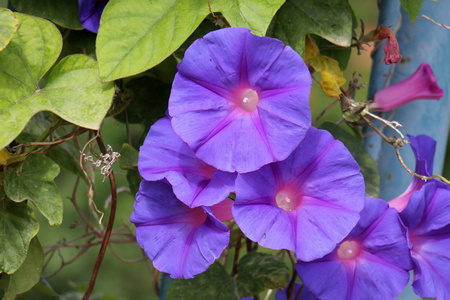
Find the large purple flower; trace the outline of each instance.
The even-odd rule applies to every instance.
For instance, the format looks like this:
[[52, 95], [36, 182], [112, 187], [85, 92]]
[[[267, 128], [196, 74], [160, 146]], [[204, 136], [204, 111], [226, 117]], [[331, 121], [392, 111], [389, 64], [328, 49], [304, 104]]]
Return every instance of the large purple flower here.
[[[416, 158], [416, 162], [415, 173], [425, 176], [431, 176], [433, 172], [433, 167], [434, 157], [436, 145], [436, 141], [432, 138], [428, 136], [424, 135], [420, 135], [416, 137], [409, 135], [408, 136], [411, 143], [410, 145], [413, 152]], [[389, 206], [396, 208], [400, 212], [405, 208], [412, 194], [423, 186], [426, 182], [414, 176], [412, 181], [406, 190], [399, 196], [389, 201]]]
[[253, 36], [248, 29], [234, 27], [211, 32], [204, 37], [194, 42], [185, 53], [184, 59], [178, 66], [178, 72], [173, 83], [169, 104], [169, 112], [174, 130], [190, 147], [199, 158], [218, 169], [231, 172], [246, 172], [253, 171], [268, 163], [285, 159], [296, 147], [305, 135], [310, 123], [309, 95], [312, 82], [308, 69], [299, 55], [288, 46], [285, 47], [281, 41], [272, 38]]
[[450, 299], [450, 187], [438, 181], [432, 181], [423, 185], [419, 190], [412, 194], [406, 207], [400, 214], [404, 224], [408, 227], [410, 240], [413, 246], [412, 252], [412, 256], [414, 264], [414, 278], [412, 286], [415, 292], [423, 298]]
[[320, 299], [344, 300], [359, 299], [395, 299], [408, 284], [409, 276], [408, 272], [412, 267], [405, 226], [401, 223], [397, 210], [388, 207], [387, 203], [381, 199], [371, 198], [366, 198], [360, 221], [348, 236], [332, 253], [311, 262], [297, 261], [296, 269], [305, 286]]
[[99, 28], [100, 20], [103, 11], [105, 7], [109, 0], [78, 0], [79, 5], [79, 9], [80, 21], [83, 27], [88, 30], [92, 32], [97, 33]]
[[153, 262], [155, 268], [168, 274], [173, 278], [191, 278], [200, 273], [204, 272], [221, 254], [229, 242], [229, 230], [227, 226], [216, 219], [209, 207], [190, 208], [178, 200], [173, 193], [170, 185], [163, 182], [150, 182], [143, 180], [138, 193], [137, 193], [131, 220], [136, 226], [136, 240]]
[[443, 96], [444, 91], [437, 85], [437, 81], [430, 66], [426, 63], [422, 63], [412, 75], [404, 80], [399, 82], [380, 91], [374, 95], [374, 102], [369, 106], [370, 110], [382, 112], [390, 111], [398, 107], [419, 99], [429, 99], [440, 100]]
[[340, 241], [345, 238], [359, 220], [359, 212], [363, 209], [364, 190], [364, 182], [358, 165], [349, 152], [341, 142], [336, 140], [326, 131], [311, 127], [302, 142], [286, 160], [265, 166], [257, 171], [238, 175], [236, 182], [236, 200], [232, 210], [236, 222], [247, 237], [267, 248], [293, 250], [298, 258], [308, 261], [322, 257], [332, 251]]
[[237, 174], [220, 171], [198, 159], [188, 145], [181, 140], [172, 129], [169, 119], [163, 118], [156, 122], [151, 128], [143, 144], [140, 149], [138, 165], [141, 176], [145, 179], [151, 181], [163, 179], [165, 177], [173, 187], [173, 191], [178, 198], [187, 205], [191, 207], [204, 206], [211, 206], [224, 200], [230, 193], [234, 191], [234, 182]]

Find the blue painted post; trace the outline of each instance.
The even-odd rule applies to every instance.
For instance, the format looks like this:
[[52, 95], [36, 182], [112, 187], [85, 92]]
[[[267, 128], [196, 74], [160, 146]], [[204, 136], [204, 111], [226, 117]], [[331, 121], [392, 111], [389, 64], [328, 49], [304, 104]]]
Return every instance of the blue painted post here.
[[[383, 61], [384, 53], [381, 46], [374, 55], [368, 98], [371, 99], [376, 91], [383, 89], [393, 67], [390, 85], [400, 81], [411, 75], [421, 63], [425, 62], [429, 63], [437, 79], [438, 84], [444, 91], [444, 97], [439, 101], [422, 100], [413, 102], [396, 109], [392, 119], [397, 121], [403, 125], [401, 129], [402, 133], [414, 135], [427, 134], [437, 141], [436, 154], [434, 164], [434, 173], [442, 173], [449, 130], [450, 114], [450, 30], [438, 26], [420, 16], [424, 14], [441, 23], [449, 20], [450, 1], [441, 1], [437, 2], [425, 1], [419, 14], [419, 18], [412, 24], [407, 13], [402, 9], [399, 0], [382, 0], [380, 6], [379, 25], [384, 26], [390, 26], [393, 30], [398, 26], [397, 36], [403, 61], [393, 66], [386, 66]], [[380, 198], [387, 200], [394, 198], [403, 192], [412, 180], [412, 176], [405, 171], [399, 162], [392, 146], [384, 142], [376, 134], [365, 139], [365, 145], [370, 154], [377, 160], [381, 178]], [[400, 151], [405, 162], [413, 171], [415, 167], [415, 159], [409, 146], [404, 146]], [[414, 294], [410, 284], [397, 299], [402, 300], [422, 299]], [[389, 137], [394, 133], [391, 129], [386, 128], [382, 132]], [[392, 112], [382, 114], [383, 118], [388, 119]]]
[[[398, 0], [382, 0], [380, 8], [379, 23], [383, 26], [390, 26], [393, 30], [398, 26], [397, 37], [403, 59], [401, 63], [395, 65], [390, 85], [400, 81], [411, 75], [421, 63], [425, 62], [429, 63], [437, 79], [438, 84], [444, 91], [444, 96], [440, 101], [430, 100], [421, 100], [413, 102], [396, 109], [392, 119], [397, 121], [404, 126], [400, 129], [402, 133], [414, 135], [425, 134], [430, 136], [437, 141], [437, 146], [434, 164], [434, 173], [442, 173], [449, 129], [450, 115], [450, 31], [434, 24], [420, 15], [424, 14], [441, 23], [448, 21], [448, 13], [450, 9], [450, 1], [424, 1], [423, 6], [416, 21], [412, 24], [406, 12], [401, 8]], [[399, 162], [392, 146], [384, 142], [378, 136], [374, 135], [365, 140], [366, 147], [371, 155], [377, 160], [381, 179], [381, 186], [380, 197], [386, 200], [394, 198], [403, 192], [409, 184], [412, 178], [403, 168]], [[381, 46], [374, 56], [369, 92], [369, 99], [371, 99], [374, 93], [384, 88], [391, 66], [386, 66], [383, 61], [384, 54]], [[405, 163], [414, 170], [415, 160], [409, 146], [405, 146], [400, 150]], [[389, 137], [395, 132], [390, 129], [386, 128], [382, 131]], [[389, 118], [391, 111], [381, 115], [385, 119]]]

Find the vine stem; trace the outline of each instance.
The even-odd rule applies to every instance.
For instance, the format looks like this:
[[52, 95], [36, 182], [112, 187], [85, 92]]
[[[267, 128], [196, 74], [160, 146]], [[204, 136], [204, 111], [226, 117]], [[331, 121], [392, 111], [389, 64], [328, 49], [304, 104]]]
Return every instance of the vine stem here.
[[400, 163], [406, 171], [415, 177], [416, 177], [424, 181], [427, 181], [435, 178], [439, 178], [442, 181], [449, 185], [450, 185], [450, 181], [444, 177], [438, 174], [435, 174], [431, 176], [424, 176], [416, 173], [407, 167], [402, 158], [398, 149], [398, 146], [402, 147], [404, 142], [401, 138], [394, 140], [390, 139], [383, 134], [369, 119], [362, 115], [360, 115], [363, 120], [385, 141], [393, 146]]
[[338, 98], [334, 101], [324, 109], [322, 111], [315, 119], [312, 123], [313, 126], [319, 121], [321, 117], [337, 104], [339, 102], [340, 98]]
[[[113, 170], [109, 175], [109, 179], [111, 188], [111, 210], [110, 215], [106, 229], [104, 235], [101, 247], [96, 261], [88, 287], [83, 297], [83, 300], [88, 300], [93, 289], [106, 249], [107, 249], [113, 226], [115, 217], [117, 202], [117, 197], [116, 184]], [[97, 139], [98, 145], [100, 149], [101, 153], [106, 154], [107, 150], [99, 133], [98, 132]]]

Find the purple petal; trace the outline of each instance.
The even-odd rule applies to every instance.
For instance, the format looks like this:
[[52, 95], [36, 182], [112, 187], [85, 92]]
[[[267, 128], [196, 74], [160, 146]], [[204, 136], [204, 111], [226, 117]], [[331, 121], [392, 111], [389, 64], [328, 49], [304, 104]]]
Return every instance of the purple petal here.
[[450, 229], [446, 235], [442, 235], [437, 238], [431, 238], [426, 241], [416, 248], [420, 248], [416, 251], [413, 251], [413, 258], [415, 265], [413, 285], [414, 292], [423, 298], [450, 299]]
[[419, 190], [413, 193], [406, 208], [400, 213], [401, 218], [410, 231], [410, 235], [416, 235], [420, 236], [430, 234], [434, 231], [445, 227], [450, 224], [450, 201], [447, 200], [450, 198], [450, 189], [446, 185], [436, 181], [432, 181], [427, 183]]
[[[304, 287], [302, 289], [302, 284], [297, 282], [296, 282], [294, 286], [293, 294], [291, 298], [291, 299], [312, 300], [318, 300], [318, 299], [308, 288]], [[289, 284], [282, 290], [277, 290], [277, 291], [275, 295], [275, 300], [288, 300], [287, 294], [286, 293], [289, 286]], [[296, 299], [296, 296], [300, 290], [301, 288], [300, 297]]]
[[[401, 222], [397, 211], [392, 208], [388, 208], [387, 203], [380, 199], [370, 198], [366, 198], [365, 207], [361, 215], [361, 220], [366, 220], [372, 216], [378, 215], [377, 219], [357, 238], [362, 241], [362, 245], [365, 250], [371, 254], [376, 255], [378, 262], [388, 265], [395, 266], [404, 270], [411, 270], [413, 267], [410, 255], [410, 249], [408, 246], [406, 227]], [[382, 207], [376, 202], [382, 203], [384, 207], [383, 211], [374, 212], [375, 206]]]
[[[416, 158], [416, 162], [415, 173], [426, 176], [431, 176], [433, 172], [433, 165], [436, 145], [436, 141], [430, 137], [425, 135], [421, 135], [417, 136], [408, 135], [411, 143], [411, 148]], [[401, 212], [406, 206], [410, 198], [413, 193], [421, 188], [426, 182], [416, 177], [412, 177], [414, 178], [406, 190], [399, 196], [389, 201], [389, 206], [394, 208]]]
[[[337, 141], [326, 131], [310, 128], [305, 138], [286, 160], [268, 165], [255, 172], [239, 174], [236, 181], [236, 200], [232, 209], [236, 222], [244, 233], [251, 239], [268, 248], [293, 250], [300, 259], [307, 261], [321, 257], [332, 251], [341, 240], [346, 236], [358, 221], [360, 212], [363, 206], [364, 192], [364, 183], [357, 164], [342, 143]], [[283, 196], [287, 199], [288, 203], [286, 207], [282, 206]]]
[[407, 285], [409, 281], [409, 275], [408, 271], [394, 265], [386, 264], [385, 260], [380, 258], [376, 255], [363, 251], [361, 256], [357, 261], [355, 271], [353, 275], [353, 287], [350, 299], [372, 299], [376, 294], [376, 298], [381, 299], [395, 299]]
[[99, 28], [100, 23], [100, 19], [104, 9], [108, 1], [84, 0], [78, 0], [79, 5], [79, 9], [80, 21], [83, 27], [88, 30], [92, 32], [97, 33]]
[[239, 28], [235, 27], [222, 30], [213, 31], [203, 37], [205, 38], [196, 40], [186, 51], [183, 59], [178, 66], [179, 73], [185, 77], [201, 84], [206, 83], [206, 86], [213, 86], [222, 89], [230, 90], [234, 89], [239, 85], [241, 74], [241, 68], [245, 44], [247, 39], [250, 34], [250, 30], [245, 28]]
[[[308, 87], [312, 85], [312, 80], [306, 65], [303, 62], [299, 55], [289, 46], [284, 47], [283, 43], [277, 39], [269, 38], [262, 38], [253, 35], [249, 35], [247, 40], [246, 49], [246, 58], [248, 73], [248, 84], [258, 90], [265, 91], [284, 89], [296, 89], [302, 87]], [[309, 89], [306, 94], [309, 95]]]
[[[381, 199], [365, 198], [365, 205], [360, 220], [348, 237], [330, 254], [320, 259], [309, 262], [298, 261], [296, 269], [304, 284], [320, 299], [372, 299], [374, 295], [382, 299], [394, 299], [403, 289], [407, 285], [409, 278], [408, 270], [412, 268], [405, 228], [400, 221], [397, 211], [391, 208]], [[347, 249], [352, 249], [352, 252], [343, 253]], [[346, 244], [348, 248], [341, 248]]]
[[448, 299], [450, 295], [450, 256], [449, 252], [450, 246], [450, 189], [447, 185], [437, 181], [432, 181], [423, 185], [421, 189], [415, 192], [411, 197], [407, 206], [400, 214], [406, 226], [408, 227], [410, 240], [413, 245], [412, 254], [413, 260], [415, 264], [413, 287], [416, 293], [423, 297], [427, 298]]
[[347, 299], [347, 292], [350, 287], [348, 286], [353, 282], [349, 282], [352, 278], [347, 278], [347, 268], [352, 269], [352, 265], [343, 265], [340, 261], [333, 259], [336, 255], [332, 254], [312, 262], [306, 263], [299, 260], [296, 265], [297, 272], [305, 287], [309, 289], [313, 295], [320, 299], [328, 299], [343, 300]]
[[174, 192], [180, 200], [191, 207], [195, 207], [204, 205], [208, 206], [213, 205], [222, 201], [234, 190], [234, 182], [236, 174], [219, 171], [203, 162], [197, 158], [192, 150], [176, 135], [171, 126], [170, 121], [166, 117], [157, 121], [151, 128], [144, 142], [140, 149], [138, 165], [141, 176], [147, 180], [159, 180], [163, 178], [167, 179], [173, 187]]
[[168, 274], [173, 278], [191, 278], [198, 274], [203, 272], [218, 258], [229, 242], [229, 231], [226, 225], [217, 220], [213, 215], [210, 209], [198, 208], [190, 208], [178, 200], [172, 192], [170, 185], [160, 182], [150, 182], [143, 180], [140, 187], [131, 217], [131, 221], [136, 225], [136, 237], [139, 244], [144, 250], [157, 269]]
[[289, 47], [284, 47], [283, 42], [270, 38], [253, 36], [247, 28], [228, 28], [209, 33], [202, 39], [195, 41], [186, 52], [185, 57], [178, 67], [179, 72], [175, 77], [169, 102], [169, 112], [172, 117], [172, 125], [175, 131], [203, 161], [221, 170], [231, 172], [247, 172], [256, 170], [268, 163], [285, 159], [303, 138], [310, 125], [309, 94], [311, 83], [309, 71], [299, 55]]
[[422, 135], [416, 136], [408, 135], [411, 145], [412, 150], [416, 158], [416, 165], [415, 172], [421, 175], [427, 176], [431, 176], [433, 173], [433, 168], [434, 158], [436, 146], [436, 141], [432, 138], [426, 135]]

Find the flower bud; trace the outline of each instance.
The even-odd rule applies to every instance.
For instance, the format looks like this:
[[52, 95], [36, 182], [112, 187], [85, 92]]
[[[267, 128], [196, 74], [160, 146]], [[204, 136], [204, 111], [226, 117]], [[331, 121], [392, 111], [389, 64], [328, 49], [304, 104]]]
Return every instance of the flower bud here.
[[422, 63], [415, 72], [414, 74], [404, 80], [375, 93], [374, 98], [374, 103], [370, 104], [369, 107], [372, 111], [384, 112], [392, 110], [400, 106], [419, 99], [429, 99], [440, 100], [443, 96], [443, 90], [437, 85], [437, 81], [428, 63]]

